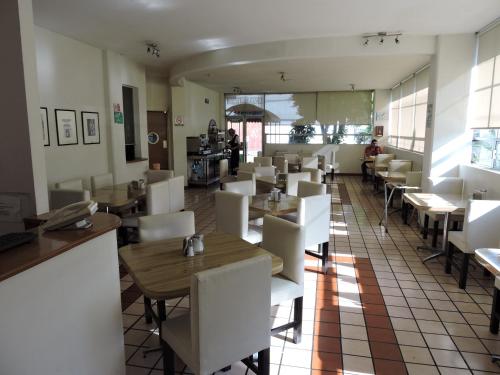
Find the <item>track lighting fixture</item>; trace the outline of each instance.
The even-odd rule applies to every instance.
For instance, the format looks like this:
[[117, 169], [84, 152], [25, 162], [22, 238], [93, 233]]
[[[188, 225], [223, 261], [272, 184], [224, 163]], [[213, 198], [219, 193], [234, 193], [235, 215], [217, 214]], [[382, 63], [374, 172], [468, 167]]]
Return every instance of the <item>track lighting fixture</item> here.
[[375, 37], [379, 45], [384, 45], [385, 40], [389, 37], [395, 37], [394, 41], [396, 45], [400, 44], [400, 40], [399, 38], [402, 34], [403, 33], [395, 32], [379, 32], [371, 34], [366, 34], [362, 36], [363, 40], [362, 44], [364, 45], [362, 46], [368, 46], [371, 39]]
[[159, 47], [157, 43], [146, 43], [147, 49], [147, 53], [157, 57], [158, 59], [160, 56], [160, 51]]

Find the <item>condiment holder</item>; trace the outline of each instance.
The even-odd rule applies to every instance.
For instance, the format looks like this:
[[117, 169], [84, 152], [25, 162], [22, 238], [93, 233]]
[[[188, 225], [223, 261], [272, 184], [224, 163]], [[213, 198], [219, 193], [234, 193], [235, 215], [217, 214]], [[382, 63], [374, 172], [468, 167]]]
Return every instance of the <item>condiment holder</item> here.
[[270, 200], [272, 201], [279, 202], [281, 199], [281, 190], [276, 188], [273, 188], [270, 193]]
[[195, 234], [195, 235], [188, 237], [184, 238], [183, 243], [183, 252], [184, 256], [189, 257], [196, 255], [196, 254], [200, 254], [204, 252], [204, 241], [203, 243], [204, 238], [203, 234]]

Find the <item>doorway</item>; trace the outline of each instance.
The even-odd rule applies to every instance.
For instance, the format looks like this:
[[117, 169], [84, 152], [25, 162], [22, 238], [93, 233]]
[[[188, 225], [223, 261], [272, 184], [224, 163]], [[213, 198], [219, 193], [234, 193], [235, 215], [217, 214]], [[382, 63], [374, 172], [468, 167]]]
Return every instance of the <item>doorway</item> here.
[[148, 141], [149, 169], [168, 169], [168, 144], [167, 140], [168, 130], [168, 119], [167, 112], [159, 111], [147, 111]]
[[253, 162], [254, 158], [262, 151], [263, 141], [263, 119], [254, 117], [250, 118], [240, 117], [226, 117], [226, 122], [227, 130], [233, 128], [239, 136], [242, 143], [242, 148], [240, 148], [240, 161], [245, 162]]

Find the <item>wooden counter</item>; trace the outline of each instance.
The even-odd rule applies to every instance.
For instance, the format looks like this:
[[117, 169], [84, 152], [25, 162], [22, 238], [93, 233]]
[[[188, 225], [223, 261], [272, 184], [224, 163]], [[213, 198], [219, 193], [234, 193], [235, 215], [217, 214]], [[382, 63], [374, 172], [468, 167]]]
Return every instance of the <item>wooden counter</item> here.
[[90, 229], [57, 231], [42, 233], [40, 229], [32, 229], [39, 232], [38, 238], [32, 242], [0, 253], [0, 282], [39, 264], [103, 234], [119, 227], [121, 223], [120, 219], [114, 215], [102, 213], [97, 213], [90, 218], [94, 225]]

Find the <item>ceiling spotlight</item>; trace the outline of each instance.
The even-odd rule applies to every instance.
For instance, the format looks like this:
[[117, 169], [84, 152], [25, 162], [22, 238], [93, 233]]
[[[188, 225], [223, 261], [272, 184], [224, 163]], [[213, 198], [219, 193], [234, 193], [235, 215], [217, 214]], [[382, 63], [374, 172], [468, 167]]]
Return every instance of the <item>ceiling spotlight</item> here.
[[381, 37], [379, 41], [379, 45], [380, 43], [382, 45], [384, 42], [384, 37]]
[[400, 43], [399, 36], [396, 36], [394, 42], [395, 40], [395, 44], [399, 44]]
[[364, 46], [368, 46], [369, 42], [369, 40], [370, 39], [366, 38], [363, 43]]
[[160, 56], [160, 51], [159, 47], [157, 43], [146, 43], [147, 49], [147, 53], [157, 57], [158, 59]]
[[379, 45], [384, 45], [385, 39], [389, 37], [394, 37], [395, 39], [394, 40], [395, 44], [400, 44], [400, 40], [399, 37], [403, 34], [399, 32], [376, 32], [378, 33], [364, 34], [362, 36], [363, 40], [362, 44], [366, 46], [368, 45], [371, 39], [375, 39], [372, 41], [377, 42], [377, 40]]
[[278, 72], [279, 75], [280, 73], [280, 80], [283, 82], [289, 81], [288, 80], [286, 77], [285, 72]]
[[355, 84], [352, 83], [348, 85], [351, 87], [351, 91], [353, 91], [354, 93], [355, 89]]

